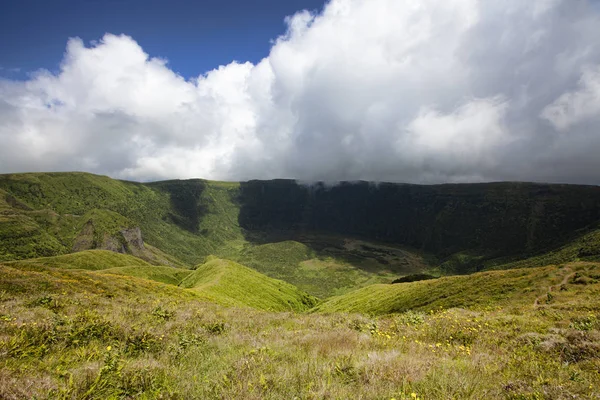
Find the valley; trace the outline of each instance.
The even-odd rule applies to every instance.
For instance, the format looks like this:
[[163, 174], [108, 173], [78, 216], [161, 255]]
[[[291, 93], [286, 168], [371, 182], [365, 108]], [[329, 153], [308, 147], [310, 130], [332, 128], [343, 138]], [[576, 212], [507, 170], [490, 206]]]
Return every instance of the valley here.
[[600, 398], [600, 188], [591, 186], [503, 183], [425, 186], [384, 183], [344, 182], [331, 186], [283, 180], [234, 183], [197, 180], [135, 183], [84, 173], [0, 174], [0, 398], [104, 399], [108, 398], [381, 399], [545, 399]]

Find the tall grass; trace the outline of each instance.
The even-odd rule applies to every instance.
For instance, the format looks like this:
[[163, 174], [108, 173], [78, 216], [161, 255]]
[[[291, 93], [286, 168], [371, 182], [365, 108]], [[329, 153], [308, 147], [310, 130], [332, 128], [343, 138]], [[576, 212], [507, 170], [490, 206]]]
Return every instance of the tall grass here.
[[[494, 305], [469, 307], [470, 299], [449, 309], [442, 307], [371, 317], [361, 314], [309, 314], [265, 312], [248, 308], [226, 307], [207, 302], [194, 291], [134, 277], [119, 277], [100, 271], [68, 270], [48, 267], [44, 272], [0, 266], [0, 399], [38, 398], [87, 399], [127, 398], [214, 399], [295, 399], [548, 399], [597, 398], [599, 393], [600, 339], [598, 265], [580, 264], [568, 266], [576, 275], [537, 308], [517, 295]], [[546, 283], [556, 283], [565, 271], [558, 269], [531, 283], [535, 293], [543, 292]]]

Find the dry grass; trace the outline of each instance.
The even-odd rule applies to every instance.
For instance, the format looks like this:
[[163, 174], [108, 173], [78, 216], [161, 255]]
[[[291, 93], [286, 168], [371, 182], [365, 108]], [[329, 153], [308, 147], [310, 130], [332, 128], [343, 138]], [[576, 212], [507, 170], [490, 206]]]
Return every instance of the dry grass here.
[[246, 308], [228, 308], [205, 302], [191, 291], [138, 278], [70, 270], [24, 271], [1, 266], [2, 286], [0, 290], [0, 399], [52, 398], [59, 399], [155, 398], [188, 399], [414, 399], [599, 399], [600, 380], [599, 285], [593, 282], [594, 270], [583, 266], [579, 270], [578, 283], [568, 282], [565, 290], [555, 292], [555, 298], [536, 309], [525, 303], [474, 309], [455, 308], [430, 310], [374, 317], [357, 314], [307, 314], [263, 312]]

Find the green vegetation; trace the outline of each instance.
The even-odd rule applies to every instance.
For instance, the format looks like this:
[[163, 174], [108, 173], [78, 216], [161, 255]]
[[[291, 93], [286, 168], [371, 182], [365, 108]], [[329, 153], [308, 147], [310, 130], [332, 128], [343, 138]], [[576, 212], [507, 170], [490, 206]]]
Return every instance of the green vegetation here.
[[0, 399], [234, 399], [509, 399], [513, 400], [595, 398], [600, 390], [600, 263], [600, 194], [597, 187], [514, 183], [429, 186], [357, 183], [304, 186], [285, 180], [232, 183], [195, 180], [141, 184], [81, 173], [0, 174]]
[[[70, 252], [78, 236], [90, 219], [95, 229], [83, 233], [95, 247], [103, 241], [105, 232], [110, 237], [122, 229], [135, 226], [140, 227], [144, 241], [156, 248], [190, 265], [200, 262], [209, 254], [227, 253], [234, 239], [243, 240], [236, 216], [237, 208], [232, 205], [236, 184], [214, 183], [209, 184], [204, 181], [180, 181], [143, 184], [114, 180], [107, 177], [81, 173], [37, 173], [0, 175], [0, 193], [13, 199], [13, 205], [0, 201], [0, 238], [0, 260], [28, 258], [61, 254]], [[200, 221], [180, 213], [187, 212], [192, 208], [197, 209], [197, 215], [215, 216]], [[52, 218], [42, 218], [39, 213], [50, 214]], [[197, 229], [192, 229], [190, 223], [199, 222]], [[193, 206], [185, 201], [197, 201]], [[189, 192], [199, 197], [190, 197]]]
[[410, 310], [425, 310], [457, 307], [482, 308], [509, 304], [532, 304], [537, 296], [546, 292], [546, 288], [572, 270], [570, 269], [550, 266], [546, 267], [485, 272], [468, 275], [444, 277], [438, 279], [389, 285], [373, 285], [333, 298], [317, 306], [316, 311], [327, 312], [357, 312], [376, 315], [403, 312]]
[[105, 269], [101, 272], [103, 273], [129, 276], [151, 280], [177, 286], [188, 276], [192, 273], [192, 271], [178, 268], [159, 266], [128, 266], [126, 267], [120, 267]]
[[[157, 235], [147, 238], [148, 242], [166, 252], [184, 260], [193, 265], [203, 261], [206, 256], [213, 254], [221, 256], [228, 256], [237, 252], [245, 242], [243, 230], [238, 223], [239, 205], [237, 201], [239, 183], [215, 182], [196, 180], [189, 181], [170, 181], [151, 183], [146, 186], [163, 195], [167, 195], [169, 203], [159, 215], [163, 215], [163, 221]], [[141, 224], [143, 232], [147, 230]]]
[[242, 307], [247, 306], [258, 309], [274, 311], [302, 311], [312, 307], [316, 304], [316, 299], [288, 283], [270, 278], [244, 266], [231, 261], [214, 258], [210, 258], [206, 263], [198, 266], [195, 271], [184, 279], [180, 286], [187, 288], [191, 288], [217, 303], [225, 305]]
[[75, 230], [75, 222], [69, 217], [61, 218], [54, 212], [48, 210], [34, 211], [3, 190], [0, 190], [0, 261], [21, 258], [28, 258], [60, 254], [67, 251], [65, 246], [58, 237], [43, 227], [51, 224], [60, 234], [64, 230]]
[[[128, 253], [156, 265], [167, 265], [186, 268], [202, 262], [211, 254], [247, 265], [273, 278], [284, 280], [315, 296], [324, 298], [374, 283], [387, 283], [401, 275], [419, 272], [427, 268], [429, 264], [413, 252], [372, 242], [353, 240], [327, 235], [312, 235], [303, 237], [306, 243], [291, 241], [264, 244], [252, 242], [253, 235], [241, 227], [239, 221], [241, 209], [240, 184], [197, 180], [160, 182], [143, 185], [82, 173], [53, 173], [45, 174], [0, 175], [0, 187], [6, 189], [5, 196], [11, 196], [13, 206], [4, 201], [8, 217], [0, 216], [0, 236], [6, 230], [5, 238], [0, 243], [0, 260], [23, 259], [64, 254], [89, 249], [105, 249]], [[140, 227], [139, 238], [125, 237], [125, 232], [134, 231]], [[9, 219], [3, 225], [2, 218]]]
[[[80, 247], [82, 249], [98, 248], [109, 238], [119, 235], [122, 230], [136, 227], [135, 223], [117, 213], [107, 210], [102, 210], [94, 209], [89, 211], [78, 220], [79, 233], [75, 240], [74, 248]], [[118, 244], [124, 247], [125, 243], [121, 237]]]
[[[343, 182], [330, 187], [320, 184], [300, 186], [294, 181], [277, 180], [273, 181], [252, 181], [240, 184], [240, 223], [244, 228], [270, 236], [281, 236], [283, 232], [325, 233], [377, 242], [384, 242], [420, 249], [441, 259], [457, 253], [471, 253], [490, 259], [511, 256], [519, 257], [535, 255], [566, 244], [596, 227], [600, 219], [600, 190], [594, 186], [556, 185], [511, 182], [479, 184], [415, 185], [359, 182]], [[473, 272], [456, 265], [458, 273]]]
[[498, 260], [493, 263], [489, 263], [485, 265], [486, 269], [502, 269], [521, 268], [541, 266], [553, 264], [559, 264], [574, 261], [600, 261], [600, 229], [596, 229], [579, 237], [565, 245], [546, 253], [539, 255], [522, 259], [505, 262]]
[[140, 266], [149, 268], [150, 264], [138, 258], [128, 255], [102, 250], [89, 250], [81, 252], [59, 256], [15, 261], [3, 263], [8, 266], [31, 269], [47, 267], [69, 269], [103, 270], [117, 267]]
[[308, 244], [292, 241], [285, 241], [255, 246], [248, 246], [235, 257], [240, 262], [273, 278], [284, 280], [317, 297], [324, 298], [345, 293], [356, 288], [378, 283], [389, 283], [400, 274], [409, 274], [429, 268], [422, 257], [398, 248], [352, 239], [341, 239], [330, 236], [313, 235], [304, 239]]
[[[66, 398], [275, 399], [288, 398], [321, 399], [367, 398], [372, 399], [540, 399], [591, 398], [599, 391], [600, 340], [600, 265], [581, 263], [558, 268], [521, 271], [532, 273], [534, 288], [526, 299], [516, 295], [502, 296], [491, 306], [458, 293], [452, 301], [456, 308], [433, 308], [375, 317], [358, 314], [304, 314], [264, 312], [249, 308], [225, 307], [205, 301], [199, 292], [129, 276], [116, 277], [106, 272], [51, 268], [39, 272], [0, 264], [0, 397], [7, 400], [28, 398], [47, 399]], [[388, 287], [429, 285], [432, 281], [392, 285]], [[424, 303], [435, 305], [438, 293]], [[506, 283], [518, 279], [506, 277]]]
[[187, 267], [201, 263], [211, 254], [249, 266], [271, 277], [287, 281], [316, 296], [324, 298], [374, 283], [388, 283], [399, 277], [431, 271], [436, 275], [477, 272], [485, 269], [542, 266], [551, 263], [600, 259], [600, 243], [597, 225], [600, 215], [600, 192], [595, 187], [511, 183], [430, 186], [354, 183], [343, 183], [330, 189], [318, 184], [310, 188], [288, 181], [232, 183], [198, 180], [161, 182], [142, 184], [83, 173], [0, 174], [0, 261], [66, 254], [76, 250], [105, 249], [129, 253], [153, 264]]

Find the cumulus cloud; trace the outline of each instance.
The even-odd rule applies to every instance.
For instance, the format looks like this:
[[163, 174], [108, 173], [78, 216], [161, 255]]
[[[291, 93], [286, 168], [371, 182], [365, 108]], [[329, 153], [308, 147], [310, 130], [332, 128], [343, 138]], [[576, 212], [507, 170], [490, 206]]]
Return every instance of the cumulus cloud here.
[[366, 180], [428, 183], [465, 181], [526, 180], [600, 184], [600, 156], [600, 12], [595, 0], [331, 0], [318, 15], [303, 11], [286, 19], [288, 30], [274, 42], [268, 55], [257, 64], [232, 62], [187, 81], [172, 71], [165, 60], [148, 56], [132, 37], [107, 34], [100, 41], [86, 46], [80, 39], [70, 39], [58, 74], [41, 70], [26, 81], [0, 80], [0, 172], [43, 170], [82, 170], [137, 180], [196, 177], [235, 180], [287, 177], [307, 181]]

